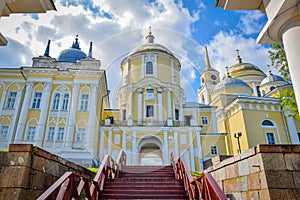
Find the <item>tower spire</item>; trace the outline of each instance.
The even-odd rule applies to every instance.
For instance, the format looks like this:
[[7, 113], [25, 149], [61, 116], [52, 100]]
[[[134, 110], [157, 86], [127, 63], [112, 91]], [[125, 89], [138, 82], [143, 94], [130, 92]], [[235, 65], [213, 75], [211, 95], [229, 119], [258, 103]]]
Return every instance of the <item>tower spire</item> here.
[[146, 37], [146, 38], [148, 41], [148, 43], [154, 43], [154, 38], [155, 38], [152, 34], [151, 30], [151, 26], [149, 26], [149, 33]]
[[90, 58], [92, 58], [92, 42], [90, 42], [90, 44], [88, 56]]
[[49, 38], [48, 42], [44, 55], [44, 56], [51, 57], [49, 56], [50, 50], [50, 45], [51, 41]]
[[236, 49], [237, 55], [237, 60], [240, 65], [242, 62], [242, 58], [240, 56], [240, 50], [238, 49]]
[[207, 47], [205, 44], [205, 57], [206, 61], [205, 59], [206, 63], [206, 70], [210, 68], [211, 68], [211, 66], [208, 53]]

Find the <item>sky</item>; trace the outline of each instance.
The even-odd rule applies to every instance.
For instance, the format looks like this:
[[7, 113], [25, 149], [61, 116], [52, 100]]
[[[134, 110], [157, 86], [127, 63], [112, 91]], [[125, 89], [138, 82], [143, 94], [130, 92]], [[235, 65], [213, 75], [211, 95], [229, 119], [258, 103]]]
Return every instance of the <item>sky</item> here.
[[152, 32], [155, 37], [155, 42], [167, 47], [181, 61], [181, 86], [185, 89], [186, 101], [197, 101], [197, 90], [200, 85], [199, 77], [205, 67], [204, 44], [207, 47], [212, 67], [220, 71], [222, 77], [226, 70], [226, 66], [231, 66], [237, 63], [237, 54], [236, 49], [238, 49], [244, 62], [255, 64], [266, 72], [270, 61], [268, 53], [269, 45], [256, 44], [256, 39], [267, 20], [266, 16], [258, 11], [226, 11], [221, 8], [214, 7], [215, 0], [89, 0], [54, 0], [57, 11], [51, 11], [41, 14], [12, 14], [8, 17], [1, 17], [0, 22], [0, 31], [8, 41], [8, 45], [0, 48], [0, 68], [15, 68], [32, 65], [32, 58], [44, 54], [48, 39], [51, 39], [50, 56], [56, 59], [62, 50], [69, 48], [78, 33], [81, 50], [88, 53], [89, 43], [93, 41], [93, 58], [101, 60], [101, 68], [106, 70], [108, 87], [111, 91], [111, 106], [116, 108], [118, 91], [121, 81], [120, 63], [131, 50], [147, 42], [145, 38], [149, 31], [149, 26], [153, 27]]

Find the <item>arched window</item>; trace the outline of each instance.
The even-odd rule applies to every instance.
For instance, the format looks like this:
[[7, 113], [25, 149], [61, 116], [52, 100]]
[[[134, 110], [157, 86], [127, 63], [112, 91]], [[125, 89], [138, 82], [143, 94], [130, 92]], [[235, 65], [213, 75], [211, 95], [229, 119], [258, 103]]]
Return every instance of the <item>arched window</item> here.
[[54, 110], [58, 110], [59, 105], [60, 95], [59, 93], [55, 93], [54, 96], [54, 98], [52, 108]]
[[67, 93], [65, 93], [63, 97], [62, 111], [63, 110], [67, 110], [68, 109], [69, 99], [69, 94]]
[[153, 63], [149, 61], [146, 63], [146, 74], [148, 75], [153, 74]]
[[275, 88], [276, 87], [272, 86], [270, 87], [270, 91], [274, 90]]
[[274, 126], [274, 124], [269, 120], [265, 120], [262, 122], [262, 126]]

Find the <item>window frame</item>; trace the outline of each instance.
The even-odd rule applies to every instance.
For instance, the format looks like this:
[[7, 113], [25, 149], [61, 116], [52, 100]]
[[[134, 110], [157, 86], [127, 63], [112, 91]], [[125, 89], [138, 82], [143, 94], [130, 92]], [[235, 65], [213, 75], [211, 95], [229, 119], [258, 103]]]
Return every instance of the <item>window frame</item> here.
[[[0, 141], [7, 141], [8, 137], [9, 127], [9, 125], [1, 125], [0, 123]], [[8, 129], [4, 130], [4, 127]]]
[[208, 116], [201, 116], [201, 121], [202, 125], [208, 125], [209, 123], [209, 121]]
[[[90, 111], [89, 110], [89, 100], [90, 96], [89, 98], [90, 95], [87, 93], [82, 93], [80, 97], [79, 111], [84, 112]], [[88, 98], [85, 98], [86, 97]]]
[[[31, 109], [40, 109], [41, 107], [42, 96], [42, 92], [34, 92], [33, 97], [32, 103], [31, 105]], [[40, 96], [36, 96], [38, 95], [40, 94]]]
[[218, 155], [218, 146], [214, 145], [210, 146], [210, 155]]
[[[273, 145], [271, 144], [276, 144], [276, 140], [275, 135], [273, 132], [266, 132], [267, 143]], [[271, 138], [268, 136], [273, 136]], [[272, 140], [269, 140], [270, 139]]]
[[64, 142], [65, 128], [65, 127], [60, 126], [58, 127], [57, 142]]
[[53, 97], [52, 110], [59, 110], [60, 98], [60, 96], [61, 94], [57, 92], [55, 93], [54, 93]]
[[[6, 101], [5, 108], [8, 109], [14, 109], [15, 105], [15, 104], [17, 97], [18, 92], [16, 91], [9, 91]], [[15, 94], [15, 96], [12, 96], [12, 94]]]
[[[84, 127], [78, 127], [76, 131], [76, 135], [75, 142], [78, 143], [84, 143], [85, 141], [86, 132], [86, 128]], [[83, 134], [83, 141], [82, 139], [81, 135], [82, 136]]]
[[[55, 126], [49, 126], [48, 129], [47, 138], [47, 142], [54, 142], [55, 134]], [[53, 130], [49, 130], [52, 129], [53, 128]]]
[[36, 126], [28, 126], [26, 132], [25, 140], [28, 141], [34, 141], [35, 139], [36, 132], [37, 128]]
[[145, 115], [146, 113], [146, 118], [153, 118], [154, 116], [154, 105], [146, 105], [146, 110]]
[[154, 73], [154, 66], [153, 62], [149, 61], [148, 60], [145, 64], [145, 74], [148, 75], [153, 75]]
[[62, 102], [61, 110], [68, 110], [69, 105], [70, 97], [69, 93], [64, 93], [62, 99], [63, 97]]

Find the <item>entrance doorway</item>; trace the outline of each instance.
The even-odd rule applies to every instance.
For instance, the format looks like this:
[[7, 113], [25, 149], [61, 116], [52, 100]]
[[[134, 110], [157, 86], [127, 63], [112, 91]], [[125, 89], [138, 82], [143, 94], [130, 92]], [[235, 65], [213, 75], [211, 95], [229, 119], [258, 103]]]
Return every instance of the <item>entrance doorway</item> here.
[[150, 165], [148, 166], [155, 165], [163, 165], [162, 152], [161, 147], [162, 149], [162, 144], [160, 140], [155, 136], [149, 136], [142, 138], [139, 142], [139, 161], [140, 165]]

